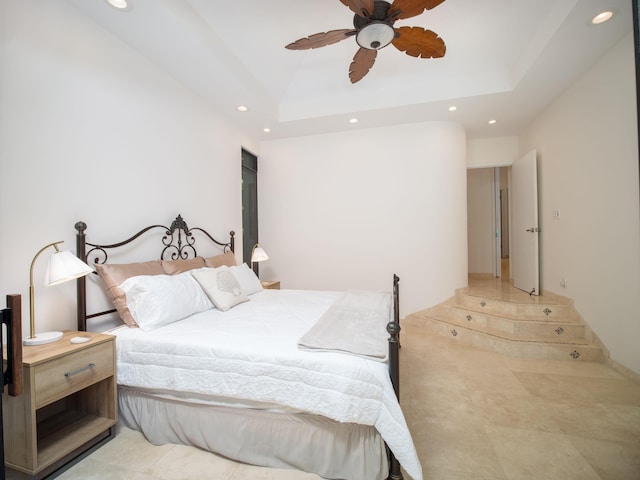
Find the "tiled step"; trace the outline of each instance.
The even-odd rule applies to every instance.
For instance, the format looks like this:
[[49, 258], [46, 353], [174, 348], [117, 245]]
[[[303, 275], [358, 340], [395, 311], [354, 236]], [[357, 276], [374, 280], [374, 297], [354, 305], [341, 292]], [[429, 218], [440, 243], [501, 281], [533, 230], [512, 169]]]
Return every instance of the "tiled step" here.
[[594, 337], [575, 310], [570, 299], [549, 294], [542, 296], [531, 296], [505, 283], [493, 280], [486, 282], [475, 280], [472, 287], [460, 288], [452, 298], [441, 304], [408, 316], [402, 321], [420, 326], [435, 333], [512, 356], [524, 358], [601, 361], [605, 355], [603, 347], [590, 341]]
[[567, 318], [546, 318], [542, 320], [535, 320], [512, 318], [468, 309], [456, 304], [450, 305], [445, 304], [430, 308], [431, 316], [466, 328], [495, 331], [497, 335], [505, 334], [525, 340], [545, 338], [554, 340], [585, 339], [585, 326]]
[[601, 347], [590, 343], [583, 339], [572, 339], [523, 337], [487, 328], [481, 329], [471, 328], [432, 314], [431, 309], [427, 309], [407, 316], [403, 321], [412, 325], [419, 326], [439, 335], [448, 336], [456, 341], [463, 342], [518, 358], [594, 361], [601, 361], [603, 357], [603, 351]]
[[467, 295], [462, 292], [458, 292], [455, 298], [457, 304], [470, 310], [481, 313], [485, 313], [515, 318], [545, 321], [559, 319], [566, 319], [571, 317], [571, 305], [567, 304], [553, 303], [542, 303], [537, 297], [533, 297], [530, 303], [506, 302], [499, 300], [472, 295]]

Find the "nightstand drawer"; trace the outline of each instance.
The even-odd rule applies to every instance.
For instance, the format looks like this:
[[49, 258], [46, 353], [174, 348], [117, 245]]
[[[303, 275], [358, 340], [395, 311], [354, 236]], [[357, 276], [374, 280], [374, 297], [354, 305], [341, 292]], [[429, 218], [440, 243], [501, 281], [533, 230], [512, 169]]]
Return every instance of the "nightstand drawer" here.
[[107, 342], [67, 354], [44, 364], [35, 366], [34, 377], [35, 407], [38, 408], [78, 391], [114, 374], [114, 354], [112, 342]]

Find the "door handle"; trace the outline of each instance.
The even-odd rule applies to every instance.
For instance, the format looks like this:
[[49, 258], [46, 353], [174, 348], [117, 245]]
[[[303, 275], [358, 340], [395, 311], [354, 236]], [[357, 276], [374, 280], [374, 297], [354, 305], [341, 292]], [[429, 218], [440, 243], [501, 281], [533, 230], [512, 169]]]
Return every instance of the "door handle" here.
[[540, 232], [540, 228], [538, 227], [532, 227], [532, 228], [525, 230], [528, 232], [533, 232], [531, 233]]

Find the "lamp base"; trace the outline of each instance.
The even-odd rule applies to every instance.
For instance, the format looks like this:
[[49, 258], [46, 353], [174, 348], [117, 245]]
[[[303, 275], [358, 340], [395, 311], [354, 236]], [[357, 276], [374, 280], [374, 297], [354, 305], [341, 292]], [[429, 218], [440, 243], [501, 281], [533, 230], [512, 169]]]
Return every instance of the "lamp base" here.
[[46, 344], [54, 342], [60, 340], [63, 336], [63, 332], [57, 331], [53, 331], [51, 332], [44, 332], [36, 334], [33, 338], [27, 338], [23, 340], [23, 345], [28, 346], [32, 346]]

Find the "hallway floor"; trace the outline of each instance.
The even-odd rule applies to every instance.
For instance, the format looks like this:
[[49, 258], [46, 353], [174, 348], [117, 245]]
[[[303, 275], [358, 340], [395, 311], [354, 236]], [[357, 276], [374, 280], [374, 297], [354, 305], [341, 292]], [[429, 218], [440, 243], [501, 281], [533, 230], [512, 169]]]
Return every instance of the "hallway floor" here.
[[[401, 403], [421, 460], [425, 480], [517, 480], [521, 479], [566, 480], [640, 480], [640, 384], [626, 379], [605, 364], [577, 361], [517, 359], [454, 342], [450, 338], [438, 336], [408, 324], [402, 331], [401, 370]], [[173, 445], [153, 446], [135, 431], [121, 427], [116, 438], [59, 477], [64, 480], [77, 479], [105, 479], [168, 480], [200, 478], [234, 480], [265, 479], [304, 480], [319, 479], [318, 476], [290, 470], [276, 470], [243, 465], [194, 448]], [[521, 295], [494, 281], [494, 294]], [[489, 284], [472, 282], [470, 288], [492, 288]]]

